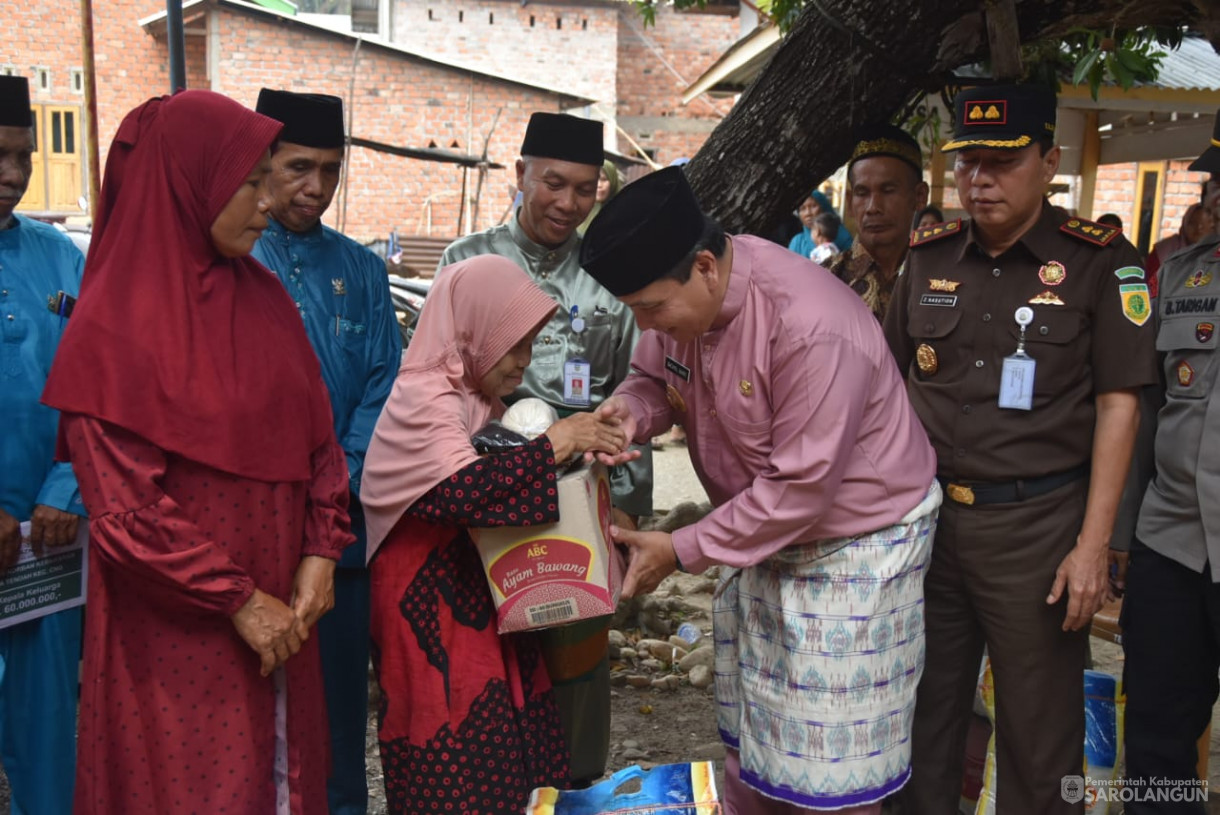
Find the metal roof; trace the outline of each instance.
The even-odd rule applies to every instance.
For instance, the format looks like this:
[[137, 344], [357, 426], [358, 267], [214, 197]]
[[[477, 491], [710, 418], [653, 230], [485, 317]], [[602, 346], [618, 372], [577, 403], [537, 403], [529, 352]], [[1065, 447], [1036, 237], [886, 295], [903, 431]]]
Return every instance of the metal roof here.
[[1206, 39], [1199, 37], [1186, 37], [1179, 48], [1168, 52], [1162, 63], [1156, 81], [1148, 84], [1157, 87], [1172, 89], [1181, 89], [1220, 90], [1220, 57]]

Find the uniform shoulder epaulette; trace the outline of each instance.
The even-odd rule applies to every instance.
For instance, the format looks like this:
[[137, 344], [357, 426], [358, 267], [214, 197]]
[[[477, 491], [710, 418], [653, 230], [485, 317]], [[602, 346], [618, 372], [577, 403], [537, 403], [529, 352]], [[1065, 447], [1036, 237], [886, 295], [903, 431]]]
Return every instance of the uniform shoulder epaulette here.
[[1099, 246], [1106, 246], [1122, 233], [1122, 228], [1109, 226], [1073, 216], [1060, 227], [1060, 231], [1077, 238]]
[[959, 234], [962, 230], [962, 220], [961, 218], [913, 230], [910, 239], [910, 247], [917, 247], [948, 236]]

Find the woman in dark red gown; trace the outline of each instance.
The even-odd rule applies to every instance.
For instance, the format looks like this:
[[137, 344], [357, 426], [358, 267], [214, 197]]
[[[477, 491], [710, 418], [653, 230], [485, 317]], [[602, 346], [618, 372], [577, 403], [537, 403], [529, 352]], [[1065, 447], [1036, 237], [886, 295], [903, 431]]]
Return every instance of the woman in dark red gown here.
[[505, 409], [500, 399], [519, 387], [534, 338], [558, 305], [508, 259], [483, 255], [443, 269], [429, 297], [396, 384], [375, 430], [366, 459], [362, 491], [369, 533], [374, 658], [382, 691], [379, 736], [389, 810], [402, 815], [458, 812], [479, 815], [519, 815], [535, 786], [566, 786], [569, 771], [566, 744], [546, 669], [533, 634], [498, 635], [494, 605], [469, 528], [542, 524], [557, 521], [556, 463], [586, 450], [623, 450], [626, 435], [589, 414], [574, 414], [523, 447], [479, 457], [469, 437]]
[[326, 392], [298, 313], [275, 276], [246, 256], [266, 223], [264, 180], [279, 124], [217, 94], [191, 91], [142, 104], [125, 118], [110, 150], [101, 210], [79, 300], [58, 352], [43, 400], [62, 410], [61, 445], [68, 450], [90, 518], [89, 574], [75, 806], [76, 814], [203, 813], [322, 815], [327, 809], [328, 741], [318, 652], [309, 630], [332, 603], [334, 562], [353, 537], [348, 532], [346, 463], [333, 435]]

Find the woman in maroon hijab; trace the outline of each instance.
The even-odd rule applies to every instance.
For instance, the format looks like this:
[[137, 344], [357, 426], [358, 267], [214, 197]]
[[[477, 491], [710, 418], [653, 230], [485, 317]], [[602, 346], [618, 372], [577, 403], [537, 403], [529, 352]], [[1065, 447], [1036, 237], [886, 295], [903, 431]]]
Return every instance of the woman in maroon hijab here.
[[100, 215], [80, 297], [57, 354], [43, 400], [62, 410], [61, 441], [71, 458], [90, 517], [89, 580], [75, 813], [325, 813], [328, 755], [321, 672], [311, 626], [331, 606], [334, 562], [353, 537], [348, 532], [346, 463], [333, 435], [326, 392], [296, 308], [274, 275], [246, 256], [266, 223], [263, 180], [269, 169], [268, 150], [281, 126], [216, 93], [191, 91], [146, 102], [126, 116], [110, 149]]

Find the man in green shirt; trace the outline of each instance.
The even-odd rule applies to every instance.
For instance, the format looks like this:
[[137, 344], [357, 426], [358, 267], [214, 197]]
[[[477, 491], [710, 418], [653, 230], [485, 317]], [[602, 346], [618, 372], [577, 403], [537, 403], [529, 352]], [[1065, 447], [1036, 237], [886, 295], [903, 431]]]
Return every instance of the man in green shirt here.
[[[516, 166], [517, 182], [523, 202], [508, 223], [458, 239], [443, 254], [438, 269], [478, 254], [496, 254], [512, 260], [561, 305], [534, 341], [533, 358], [516, 393], [506, 401], [527, 397], [539, 397], [564, 414], [597, 408], [628, 375], [631, 357], [639, 333], [630, 310], [581, 268], [578, 261], [580, 241], [577, 229], [594, 206], [599, 173], [604, 159], [602, 123], [561, 114], [535, 113], [531, 117]], [[607, 651], [607, 618], [543, 631], [543, 648], [557, 696], [571, 754], [571, 779], [578, 786], [597, 780], [604, 773], [609, 747], [609, 667]], [[651, 514], [652, 469], [650, 448], [642, 446], [642, 457], [612, 471], [611, 482], [617, 522], [634, 528], [633, 518]]]

